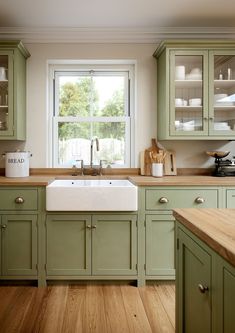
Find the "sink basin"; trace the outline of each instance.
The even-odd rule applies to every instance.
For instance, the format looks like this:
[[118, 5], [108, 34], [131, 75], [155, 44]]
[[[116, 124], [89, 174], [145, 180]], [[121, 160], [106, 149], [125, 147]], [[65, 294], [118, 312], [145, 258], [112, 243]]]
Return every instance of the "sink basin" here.
[[127, 180], [55, 180], [46, 187], [46, 209], [49, 211], [136, 211], [138, 208], [138, 188], [129, 181]]

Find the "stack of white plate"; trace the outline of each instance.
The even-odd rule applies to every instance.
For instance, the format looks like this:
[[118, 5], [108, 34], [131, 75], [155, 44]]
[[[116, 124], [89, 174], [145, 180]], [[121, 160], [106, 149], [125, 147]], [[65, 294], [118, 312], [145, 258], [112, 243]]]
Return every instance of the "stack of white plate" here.
[[228, 124], [228, 122], [215, 122], [214, 125], [214, 130], [231, 130], [231, 128]]

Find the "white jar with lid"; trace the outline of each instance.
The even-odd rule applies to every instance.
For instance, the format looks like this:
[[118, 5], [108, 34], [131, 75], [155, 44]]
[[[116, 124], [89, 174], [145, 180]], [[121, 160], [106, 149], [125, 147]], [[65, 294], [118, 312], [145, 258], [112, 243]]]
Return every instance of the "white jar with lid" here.
[[28, 177], [29, 175], [29, 158], [33, 155], [28, 152], [24, 151], [18, 151], [14, 152], [7, 152], [2, 155], [5, 159], [5, 176], [8, 177]]

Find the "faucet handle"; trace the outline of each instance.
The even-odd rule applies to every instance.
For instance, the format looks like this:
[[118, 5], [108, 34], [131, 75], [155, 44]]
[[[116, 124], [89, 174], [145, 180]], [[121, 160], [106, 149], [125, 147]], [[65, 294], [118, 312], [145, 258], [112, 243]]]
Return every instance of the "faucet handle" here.
[[76, 161], [76, 162], [80, 162], [81, 166], [81, 175], [84, 175], [84, 164], [83, 159], [79, 159], [77, 160]]
[[107, 160], [102, 159], [104, 160], [102, 160], [101, 158], [100, 163], [100, 170], [99, 174], [102, 175], [103, 163], [104, 162], [108, 163], [107, 162]]

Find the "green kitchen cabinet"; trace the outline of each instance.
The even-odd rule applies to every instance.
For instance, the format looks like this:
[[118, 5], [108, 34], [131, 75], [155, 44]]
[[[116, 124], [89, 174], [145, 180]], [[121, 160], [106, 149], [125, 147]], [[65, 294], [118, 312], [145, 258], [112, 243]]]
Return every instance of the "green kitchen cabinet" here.
[[94, 215], [92, 218], [92, 273], [94, 275], [136, 275], [137, 271], [136, 267], [137, 263], [137, 217], [132, 215], [117, 215]]
[[38, 248], [37, 241], [37, 215], [9, 215], [2, 215], [1, 220], [1, 233], [2, 267], [2, 276], [33, 276], [37, 275], [37, 252]]
[[141, 232], [145, 235], [145, 239], [140, 241], [142, 252], [144, 252], [144, 256], [140, 253], [145, 271], [144, 280], [173, 280], [175, 277], [175, 256], [174, 245], [175, 241], [174, 237], [175, 233], [175, 220], [172, 214], [173, 208], [217, 208], [221, 206], [222, 202], [223, 193], [218, 187], [178, 186], [173, 187], [171, 186], [143, 187], [139, 189], [140, 194], [139, 199], [141, 207], [140, 210], [140, 229], [142, 220], [145, 228]]
[[179, 228], [177, 236], [178, 238], [178, 244], [176, 265], [177, 297], [176, 308], [178, 313], [177, 316], [177, 333], [188, 333], [211, 332], [211, 320], [212, 316], [211, 311], [211, 285], [212, 263], [211, 255], [202, 248], [192, 239]]
[[91, 216], [87, 215], [48, 215], [46, 222], [46, 267], [47, 275], [87, 275], [91, 274]]
[[209, 332], [214, 333], [233, 333], [235, 330], [235, 318], [234, 314], [235, 302], [235, 267], [229, 263], [180, 223], [176, 221], [176, 316], [176, 332], [179, 333]]
[[175, 40], [167, 40], [160, 44], [154, 55], [157, 59], [157, 91], [158, 139], [163, 140], [171, 140], [175, 139], [180, 140], [188, 139], [193, 140], [223, 140], [234, 139], [235, 135], [235, 105], [233, 101], [233, 95], [235, 92], [235, 43], [231, 41]]
[[226, 189], [226, 208], [235, 208], [235, 189]]
[[156, 276], [160, 279], [167, 276], [168, 278], [172, 277], [173, 279], [175, 275], [174, 250], [174, 219], [172, 215], [146, 215], [146, 234], [145, 238], [146, 246], [146, 275]]
[[49, 279], [55, 276], [65, 276], [82, 277], [100, 276], [104, 277], [109, 276], [122, 276], [137, 275], [137, 220], [136, 215], [112, 214], [69, 214], [48, 214], [46, 220], [46, 274]]
[[26, 60], [30, 55], [24, 46], [21, 41], [0, 41], [0, 140], [26, 140]]

